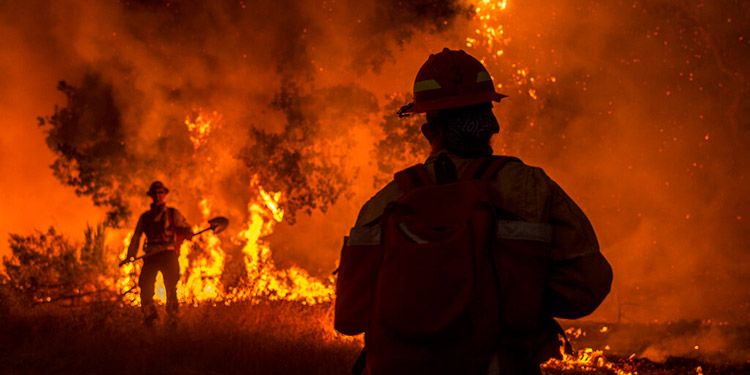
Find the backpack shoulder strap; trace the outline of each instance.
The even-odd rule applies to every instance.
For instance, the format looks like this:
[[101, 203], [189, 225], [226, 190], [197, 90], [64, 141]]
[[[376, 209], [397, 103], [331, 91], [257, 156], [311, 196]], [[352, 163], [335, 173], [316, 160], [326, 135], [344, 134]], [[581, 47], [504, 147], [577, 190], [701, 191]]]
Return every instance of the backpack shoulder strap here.
[[173, 240], [174, 241], [178, 240], [177, 239], [177, 231], [175, 227], [174, 214], [174, 208], [170, 207], [167, 207], [168, 221], [169, 219], [170, 229], [172, 230], [173, 236], [172, 234]]
[[398, 172], [394, 176], [395, 181], [397, 182], [401, 190], [405, 193], [415, 188], [422, 186], [432, 185], [433, 182], [424, 164], [418, 164]]
[[485, 183], [489, 183], [489, 182], [499, 170], [502, 166], [511, 161], [516, 161], [521, 162], [519, 158], [508, 156], [497, 156], [493, 155], [485, 158], [480, 158], [473, 162], [463, 174], [461, 178], [463, 180], [480, 180]]

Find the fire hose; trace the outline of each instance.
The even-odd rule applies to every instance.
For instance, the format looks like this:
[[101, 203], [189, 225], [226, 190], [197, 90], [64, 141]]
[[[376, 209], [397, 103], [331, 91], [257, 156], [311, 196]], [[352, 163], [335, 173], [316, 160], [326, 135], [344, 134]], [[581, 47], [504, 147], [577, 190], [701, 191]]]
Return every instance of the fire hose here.
[[[192, 236], [196, 236], [201, 234], [207, 231], [212, 230], [216, 234], [220, 233], [228, 226], [229, 222], [227, 218], [220, 216], [208, 220], [209, 227], [192, 234]], [[129, 263], [161, 253], [165, 251], [172, 251], [167, 249], [159, 251], [152, 252], [136, 257], [132, 258], [128, 258], [119, 263], [119, 267]]]

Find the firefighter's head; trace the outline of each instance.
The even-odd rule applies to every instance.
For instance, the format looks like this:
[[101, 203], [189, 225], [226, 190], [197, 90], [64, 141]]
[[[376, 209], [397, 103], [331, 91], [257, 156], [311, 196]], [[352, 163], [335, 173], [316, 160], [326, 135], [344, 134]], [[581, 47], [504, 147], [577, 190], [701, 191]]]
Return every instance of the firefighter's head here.
[[492, 150], [489, 144], [491, 136], [499, 131], [498, 123], [492, 111], [492, 101], [498, 102], [506, 96], [496, 92], [491, 77], [481, 62], [461, 50], [456, 51], [445, 48], [439, 53], [430, 55], [417, 74], [414, 85], [413, 102], [401, 108], [399, 115], [410, 113], [426, 113], [427, 123], [422, 126], [422, 131], [432, 145], [434, 150], [444, 148], [449, 152], [462, 156], [473, 157], [492, 154]]
[[149, 188], [147, 195], [151, 197], [153, 201], [153, 203], [158, 205], [164, 203], [167, 195], [169, 191], [162, 182], [157, 180], [152, 183]]

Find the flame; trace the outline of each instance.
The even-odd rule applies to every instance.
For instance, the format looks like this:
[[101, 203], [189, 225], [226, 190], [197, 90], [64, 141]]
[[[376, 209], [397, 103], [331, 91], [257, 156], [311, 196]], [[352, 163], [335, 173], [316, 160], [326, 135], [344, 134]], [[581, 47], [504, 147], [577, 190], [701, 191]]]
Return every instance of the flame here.
[[305, 270], [298, 267], [292, 267], [287, 270], [277, 270], [271, 256], [271, 252], [267, 243], [261, 240], [262, 237], [271, 234], [275, 225], [283, 219], [283, 211], [279, 207], [280, 193], [269, 193], [258, 186], [259, 193], [262, 200], [249, 204], [250, 219], [245, 230], [238, 234], [236, 241], [245, 243], [243, 250], [246, 272], [251, 281], [246, 289], [239, 292], [235, 297], [241, 299], [252, 298], [262, 296], [272, 300], [282, 300], [297, 301], [307, 304], [314, 304], [333, 300], [334, 292], [332, 278], [324, 282], [312, 278]]
[[[280, 208], [281, 192], [268, 192], [258, 185], [257, 190], [257, 199], [249, 204], [248, 210], [250, 217], [243, 230], [231, 239], [234, 244], [242, 246], [247, 280], [244, 284], [228, 293], [221, 282], [226, 256], [225, 252], [222, 248], [222, 240], [212, 232], [206, 232], [199, 238], [184, 242], [180, 248], [179, 262], [181, 275], [177, 288], [177, 294], [179, 302], [196, 305], [202, 302], [221, 302], [227, 304], [242, 300], [260, 301], [260, 299], [295, 301], [310, 305], [319, 303], [332, 301], [334, 294], [333, 279], [319, 280], [313, 277], [305, 270], [295, 266], [285, 270], [277, 269], [271, 255], [270, 247], [262, 238], [272, 233], [275, 225], [283, 219], [284, 211]], [[117, 289], [124, 293], [131, 291], [137, 284], [135, 278], [141, 266], [131, 262], [121, 269], [121, 276], [116, 283]], [[165, 289], [163, 279], [160, 273], [157, 277], [155, 301], [165, 303]], [[209, 199], [204, 199], [198, 204], [205, 218], [211, 214]], [[140, 305], [140, 297], [136, 294], [129, 296], [131, 305]], [[126, 252], [133, 233], [129, 233], [123, 243]], [[195, 226], [192, 231], [196, 232], [202, 228]]]
[[205, 114], [202, 110], [198, 109], [199, 114], [198, 115], [193, 122], [188, 115], [184, 122], [187, 127], [189, 133], [190, 139], [194, 146], [195, 151], [206, 144], [211, 131], [211, 127], [212, 123], [216, 123], [221, 120], [222, 115], [216, 111], [214, 111], [210, 114]]
[[[112, 283], [108, 283], [123, 295], [125, 300], [133, 306], [140, 305], [140, 297], [138, 293], [133, 293], [137, 288], [137, 276], [140, 272], [140, 264], [134, 263], [128, 263], [120, 267], [120, 276]], [[121, 258], [125, 258], [127, 255], [127, 250], [132, 238], [133, 232], [129, 232], [123, 240], [123, 252]]]
[[208, 200], [208, 199], [204, 198], [198, 204], [204, 219], [208, 219], [209, 216], [211, 212], [211, 205]]
[[[177, 286], [177, 296], [180, 303], [196, 305], [203, 302], [216, 302], [228, 304], [240, 300], [260, 301], [262, 299], [296, 301], [309, 305], [331, 301], [334, 295], [333, 279], [319, 280], [313, 277], [306, 271], [296, 266], [283, 270], [277, 269], [272, 258], [269, 244], [262, 239], [273, 232], [275, 225], [283, 220], [284, 212], [281, 207], [282, 193], [265, 191], [256, 175], [249, 183], [252, 198], [248, 206], [248, 221], [243, 225], [243, 229], [229, 238], [230, 245], [242, 248], [245, 274], [240, 285], [229, 290], [221, 283], [227, 258], [222, 238], [210, 231], [183, 243], [179, 250], [179, 264], [181, 277]], [[185, 121], [190, 138], [196, 152], [206, 153], [208, 149], [204, 147], [209, 143], [212, 130], [223, 116], [216, 111], [208, 112], [198, 109], [198, 114], [193, 121], [188, 115]], [[140, 297], [136, 291], [141, 262], [134, 262], [123, 266], [119, 277], [110, 284], [126, 297], [126, 301], [135, 306], [140, 305]], [[210, 197], [204, 197], [197, 203], [203, 218], [207, 220], [212, 214], [213, 205]], [[163, 277], [158, 273], [155, 289], [155, 301], [164, 303], [166, 298]], [[218, 162], [214, 157], [200, 158], [211, 167]], [[132, 231], [123, 241], [124, 255], [132, 237]], [[199, 232], [203, 227], [195, 226], [192, 232]]]
[[[603, 352], [611, 349], [607, 344], [603, 350], [596, 350], [591, 348], [587, 348], [577, 351], [572, 355], [567, 353], [565, 349], [565, 338], [561, 336], [559, 338], [561, 343], [560, 352], [562, 359], [557, 359], [553, 358], [542, 364], [540, 368], [559, 371], [589, 372], [605, 370], [609, 373], [613, 373], [617, 375], [633, 375], [638, 373], [626, 370], [627, 365], [623, 368], [617, 364], [608, 361]], [[571, 327], [565, 330], [565, 334], [577, 338], [586, 336], [586, 332], [579, 328]], [[600, 333], [605, 333], [610, 330], [606, 325], [600, 328]], [[631, 360], [635, 357], [635, 353], [628, 358]]]
[[[223, 297], [223, 287], [220, 280], [224, 270], [225, 253], [221, 247], [221, 241], [214, 233], [205, 232], [200, 239], [205, 243], [200, 257], [191, 261], [189, 257], [194, 246], [192, 246], [195, 241], [183, 243], [181, 247], [179, 260], [181, 276], [177, 289], [178, 300], [195, 304], [204, 301], [214, 301]], [[193, 232], [199, 231], [200, 227], [194, 227]]]
[[574, 355], [570, 355], [565, 352], [564, 346], [561, 346], [560, 351], [563, 359], [551, 359], [541, 365], [541, 369], [554, 369], [560, 371], [569, 371], [584, 372], [606, 370], [617, 375], [634, 375], [636, 373], [620, 368], [615, 364], [607, 360], [603, 350], [596, 350], [588, 348], [577, 351]]
[[577, 328], [571, 327], [567, 329], [566, 328], [565, 332], [567, 336], [571, 336], [575, 338], [578, 338], [582, 336], [586, 336], [586, 333], [581, 328]]

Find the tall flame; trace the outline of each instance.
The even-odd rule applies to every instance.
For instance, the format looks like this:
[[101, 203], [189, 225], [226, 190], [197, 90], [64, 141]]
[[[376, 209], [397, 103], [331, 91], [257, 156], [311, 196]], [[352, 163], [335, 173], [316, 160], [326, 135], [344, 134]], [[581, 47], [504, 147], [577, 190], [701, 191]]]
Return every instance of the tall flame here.
[[261, 240], [262, 237], [271, 234], [275, 225], [283, 219], [283, 211], [279, 207], [280, 193], [269, 193], [259, 187], [261, 201], [251, 203], [249, 207], [250, 219], [245, 230], [238, 234], [236, 241], [244, 242], [243, 250], [246, 271], [251, 281], [248, 289], [240, 291], [236, 297], [241, 299], [259, 296], [264, 296], [272, 300], [282, 300], [299, 301], [306, 304], [313, 304], [332, 300], [334, 293], [332, 279], [325, 282], [314, 279], [304, 270], [298, 267], [292, 267], [286, 270], [277, 270], [271, 256], [271, 251], [267, 243]]
[[[242, 246], [247, 282], [240, 288], [235, 288], [228, 294], [221, 282], [226, 254], [222, 247], [222, 240], [216, 235], [210, 232], [202, 235], [201, 244], [197, 246], [197, 240], [184, 242], [180, 249], [179, 265], [182, 276], [178, 283], [177, 294], [180, 302], [194, 304], [207, 301], [229, 303], [241, 300], [257, 300], [261, 297], [271, 300], [297, 301], [309, 305], [331, 301], [334, 294], [333, 279], [319, 280], [313, 277], [305, 270], [295, 266], [285, 270], [276, 269], [269, 244], [261, 239], [272, 233], [275, 225], [283, 219], [283, 210], [279, 208], [280, 193], [269, 193], [258, 186], [258, 200], [250, 203], [248, 209], [250, 218], [241, 231], [230, 239], [234, 244]], [[116, 284], [119, 290], [124, 293], [132, 290], [135, 285], [134, 275], [138, 273], [140, 266], [131, 263], [122, 268], [121, 277]], [[157, 282], [155, 300], [165, 302], [164, 286], [162, 278], [158, 277]], [[140, 298], [134, 294], [129, 301], [135, 306], [140, 303]], [[124, 242], [125, 252], [130, 241], [131, 233]], [[194, 231], [201, 229], [195, 226]]]

